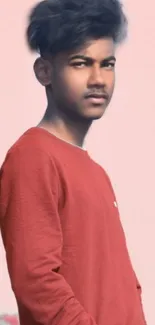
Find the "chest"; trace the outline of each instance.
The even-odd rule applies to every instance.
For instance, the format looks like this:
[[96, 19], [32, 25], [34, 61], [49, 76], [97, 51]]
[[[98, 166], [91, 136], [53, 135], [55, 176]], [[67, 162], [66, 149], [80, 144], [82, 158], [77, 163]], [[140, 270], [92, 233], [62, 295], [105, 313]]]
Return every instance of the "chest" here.
[[80, 173], [75, 171], [73, 168], [69, 179], [65, 178], [65, 184], [62, 185], [63, 191], [63, 205], [60, 213], [61, 221], [64, 237], [64, 241], [66, 245], [73, 245], [82, 246], [92, 245], [97, 247], [102, 244], [104, 247], [108, 245], [112, 247], [120, 246], [122, 241], [124, 240], [124, 235], [121, 224], [115, 196], [107, 177], [104, 173], [97, 171], [93, 168], [81, 168]]

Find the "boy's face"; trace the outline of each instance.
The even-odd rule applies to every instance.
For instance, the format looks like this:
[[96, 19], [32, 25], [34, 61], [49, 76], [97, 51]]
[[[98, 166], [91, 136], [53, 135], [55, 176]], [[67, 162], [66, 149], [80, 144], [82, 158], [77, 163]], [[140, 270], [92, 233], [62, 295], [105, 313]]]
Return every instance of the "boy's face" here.
[[45, 60], [46, 71], [48, 71], [48, 78], [46, 74], [46, 83], [40, 80], [43, 85], [51, 87], [51, 93], [58, 110], [63, 111], [66, 115], [83, 120], [88, 120], [90, 121], [101, 118], [112, 97], [115, 81], [115, 48], [113, 40], [109, 38], [105, 39], [94, 40], [88, 43], [82, 48], [80, 50], [73, 53], [63, 53], [59, 54], [46, 65], [46, 61]]

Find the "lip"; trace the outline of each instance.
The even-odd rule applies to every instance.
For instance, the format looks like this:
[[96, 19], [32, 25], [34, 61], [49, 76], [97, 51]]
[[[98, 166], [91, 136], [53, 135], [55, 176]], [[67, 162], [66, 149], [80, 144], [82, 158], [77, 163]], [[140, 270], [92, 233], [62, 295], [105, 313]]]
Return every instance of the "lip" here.
[[99, 95], [98, 93], [98, 95], [93, 94], [86, 97], [86, 99], [90, 101], [89, 102], [100, 105], [104, 103], [108, 99], [106, 95]]

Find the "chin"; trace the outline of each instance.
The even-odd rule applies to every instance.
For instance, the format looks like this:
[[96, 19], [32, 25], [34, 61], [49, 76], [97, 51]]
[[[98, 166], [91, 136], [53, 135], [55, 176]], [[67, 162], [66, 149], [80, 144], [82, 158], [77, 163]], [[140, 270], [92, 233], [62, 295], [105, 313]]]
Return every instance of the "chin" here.
[[100, 106], [102, 105], [98, 106], [81, 107], [78, 109], [74, 110], [70, 110], [68, 111], [68, 115], [71, 120], [83, 122], [87, 122], [90, 123], [94, 121], [92, 120], [99, 120], [103, 116], [108, 105]]
[[103, 114], [104, 115], [106, 108], [107, 107], [92, 107], [94, 108], [87, 109], [87, 113], [85, 110], [84, 116], [86, 119], [90, 120], [94, 121], [92, 120], [97, 120], [101, 118], [102, 118]]

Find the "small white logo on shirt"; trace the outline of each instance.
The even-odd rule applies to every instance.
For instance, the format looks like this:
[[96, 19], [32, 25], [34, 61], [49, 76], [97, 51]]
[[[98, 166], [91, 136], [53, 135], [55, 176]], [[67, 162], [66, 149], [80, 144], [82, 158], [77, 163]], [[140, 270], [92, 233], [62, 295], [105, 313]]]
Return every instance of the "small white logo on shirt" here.
[[117, 203], [118, 202], [114, 201], [114, 205], [117, 209]]

